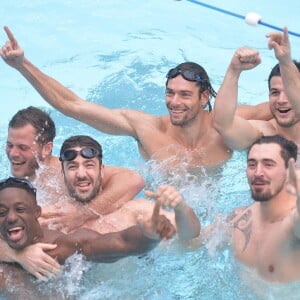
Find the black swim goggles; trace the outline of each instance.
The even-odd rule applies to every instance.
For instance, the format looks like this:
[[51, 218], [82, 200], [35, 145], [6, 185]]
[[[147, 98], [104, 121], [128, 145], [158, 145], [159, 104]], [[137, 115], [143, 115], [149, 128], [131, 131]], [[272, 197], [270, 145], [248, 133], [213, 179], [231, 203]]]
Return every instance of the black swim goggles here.
[[17, 187], [22, 188], [31, 192], [35, 195], [36, 194], [36, 190], [33, 186], [31, 182], [24, 178], [10, 177], [1, 181], [0, 182], [0, 190], [11, 187]]
[[91, 159], [95, 157], [99, 157], [100, 161], [102, 158], [102, 154], [97, 150], [93, 148], [84, 148], [80, 150], [78, 150], [70, 149], [66, 150], [60, 154], [59, 160], [62, 161], [71, 161], [75, 159], [78, 155], [79, 153], [83, 158], [87, 159]]
[[177, 68], [174, 68], [170, 69], [166, 76], [167, 79], [171, 79], [177, 77], [178, 75], [182, 75], [182, 77], [186, 80], [190, 81], [203, 82], [205, 81], [200, 75], [190, 70], [180, 70], [182, 69], [175, 67]]

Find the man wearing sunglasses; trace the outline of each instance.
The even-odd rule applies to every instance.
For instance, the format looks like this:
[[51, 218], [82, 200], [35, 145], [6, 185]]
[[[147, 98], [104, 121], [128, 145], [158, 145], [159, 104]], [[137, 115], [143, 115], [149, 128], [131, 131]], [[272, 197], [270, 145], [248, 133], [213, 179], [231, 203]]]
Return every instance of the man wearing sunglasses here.
[[[78, 135], [80, 136], [72, 136], [63, 142], [60, 152], [60, 159], [65, 182], [68, 192], [73, 201], [66, 200], [62, 205], [61, 209], [58, 210], [57, 206], [43, 208], [42, 220], [41, 224], [60, 229], [66, 232], [74, 231], [74, 227], [70, 228], [68, 222], [69, 219], [79, 220], [82, 214], [87, 214], [91, 213], [94, 216], [83, 223], [79, 223], [77, 227], [91, 229], [103, 234], [124, 230], [150, 218], [155, 205], [154, 203], [144, 199], [133, 200], [126, 203], [120, 208], [109, 214], [101, 215], [97, 209], [96, 203], [100, 197], [103, 184], [104, 168], [102, 164], [102, 152], [101, 145], [93, 139], [87, 136]], [[174, 212], [162, 210], [162, 214], [166, 216], [176, 228], [178, 236], [180, 240], [189, 240], [198, 236], [200, 231], [200, 223], [195, 213], [186, 203], [181, 195], [174, 187], [168, 186], [160, 186], [155, 193], [150, 191], [145, 191], [145, 195], [156, 200], [161, 206], [172, 208]], [[0, 259], [7, 261], [17, 261], [29, 271], [36, 276], [42, 278], [58, 270], [58, 266], [53, 265], [47, 254], [38, 252], [31, 245], [25, 256], [24, 255], [10, 251], [0, 243]], [[58, 218], [62, 212], [67, 218]], [[43, 243], [51, 250], [53, 246]]]
[[[0, 238], [2, 237], [10, 248], [17, 252], [32, 244], [41, 243], [49, 243], [56, 244], [56, 248], [47, 252], [50, 256], [54, 258], [62, 265], [67, 258], [75, 253], [81, 253], [89, 260], [100, 262], [113, 262], [128, 255], [137, 255], [150, 250], [156, 246], [161, 239], [169, 239], [175, 234], [175, 228], [167, 218], [159, 214], [160, 208], [160, 204], [158, 201], [154, 206], [151, 217], [147, 220], [141, 220], [140, 225], [135, 225], [122, 231], [102, 235], [94, 231], [87, 229], [80, 229], [71, 234], [64, 234], [58, 231], [41, 228], [38, 219], [41, 213], [41, 207], [37, 205], [36, 198], [36, 190], [28, 180], [11, 177], [0, 182]], [[1, 264], [0, 281], [0, 287], [6, 288], [6, 292], [11, 291], [13, 295], [17, 294], [21, 296], [18, 291], [20, 287], [30, 296], [31, 289], [29, 291], [22, 277], [22, 282], [18, 282], [20, 272], [24, 274], [16, 265], [9, 265]], [[26, 284], [30, 283], [30, 280], [26, 280]]]
[[[231, 157], [231, 151], [225, 144], [222, 138], [212, 126], [212, 108], [209, 100], [216, 95], [210, 83], [209, 77], [204, 69], [196, 63], [184, 63], [169, 71], [167, 75], [165, 104], [170, 115], [157, 117], [137, 110], [117, 109], [109, 109], [98, 104], [85, 101], [63, 86], [57, 81], [43, 73], [27, 60], [13, 35], [7, 27], [4, 27], [9, 40], [2, 49], [1, 55], [5, 62], [19, 71], [33, 86], [47, 102], [63, 113], [88, 124], [105, 133], [116, 135], [126, 135], [131, 136], [137, 141], [140, 153], [146, 160], [153, 159], [160, 162], [168, 160], [171, 165], [166, 167], [173, 167], [186, 159], [188, 169], [197, 169], [204, 166], [211, 167], [221, 164]], [[247, 119], [271, 119], [268, 103], [256, 106], [242, 106], [238, 108], [237, 114]], [[204, 109], [208, 106], [208, 110]]]
[[[61, 174], [61, 165], [58, 157], [52, 155], [53, 143], [56, 133], [55, 125], [49, 114], [35, 107], [31, 106], [20, 110], [9, 121], [6, 145], [6, 153], [10, 163], [11, 173], [14, 177], [26, 178], [32, 181], [38, 190], [38, 201], [44, 204], [53, 204], [53, 199], [57, 199], [66, 194], [65, 186]], [[128, 169], [112, 166], [107, 166], [103, 169], [104, 174], [101, 197], [99, 201], [98, 211], [103, 214], [111, 212], [122, 205], [125, 202], [130, 200], [144, 187], [145, 183], [143, 179], [139, 174]]]

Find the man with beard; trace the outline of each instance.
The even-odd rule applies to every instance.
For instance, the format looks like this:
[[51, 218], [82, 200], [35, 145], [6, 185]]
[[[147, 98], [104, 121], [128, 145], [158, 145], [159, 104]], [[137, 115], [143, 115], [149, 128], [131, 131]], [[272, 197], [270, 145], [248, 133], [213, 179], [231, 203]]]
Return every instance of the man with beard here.
[[[30, 245], [42, 242], [57, 244], [56, 248], [48, 251], [47, 254], [56, 259], [62, 265], [67, 258], [75, 253], [81, 253], [89, 260], [100, 262], [113, 262], [121, 258], [131, 255], [136, 255], [144, 253], [155, 247], [162, 238], [167, 239], [171, 238], [175, 232], [175, 228], [165, 216], [159, 215], [160, 207], [159, 201], [155, 205], [151, 217], [140, 224], [118, 232], [110, 233], [103, 235], [88, 229], [80, 229], [71, 234], [64, 234], [58, 231], [54, 230], [45, 229], [40, 226], [38, 219], [41, 213], [41, 207], [37, 205], [36, 198], [36, 191], [28, 180], [11, 177], [0, 182], [0, 236], [4, 239], [8, 246], [18, 252]], [[1, 264], [0, 279], [0, 289], [5, 288], [4, 292], [12, 296], [10, 292], [15, 296], [22, 296], [28, 299], [34, 299], [29, 296], [36, 290], [27, 288], [35, 282], [29, 280], [29, 276], [16, 265]]]
[[213, 224], [201, 230], [200, 236], [190, 242], [190, 246], [197, 248], [210, 240], [216, 230], [219, 238], [222, 229], [225, 245], [232, 244], [236, 258], [245, 265], [254, 270], [265, 279], [270, 281], [285, 282], [300, 280], [300, 178], [296, 178], [295, 161], [297, 157], [297, 145], [281, 136], [275, 135], [273, 136], [263, 136], [252, 144], [248, 152], [246, 174], [254, 202], [251, 206], [237, 208], [229, 217], [226, 223]]
[[[139, 219], [148, 218], [153, 208], [153, 202], [143, 199], [132, 200], [126, 203], [119, 209], [107, 215], [102, 215], [95, 209], [94, 202], [98, 201], [103, 182], [103, 173], [104, 167], [102, 163], [102, 152], [101, 145], [96, 141], [88, 136], [80, 135], [73, 136], [65, 140], [60, 150], [60, 157], [65, 183], [69, 194], [72, 199], [68, 206], [64, 204], [65, 213], [74, 216], [74, 208], [68, 208], [71, 206], [78, 208], [91, 210], [96, 213], [98, 218], [86, 222], [79, 227], [87, 227], [95, 230], [101, 233], [105, 233], [122, 230], [136, 224]], [[165, 207], [173, 208], [175, 212], [162, 211], [171, 221], [176, 226], [179, 237], [184, 240], [188, 240], [198, 236], [200, 228], [199, 222], [194, 212], [185, 202], [182, 196], [174, 187], [168, 186], [160, 186], [155, 193], [149, 191], [145, 191], [146, 196], [155, 199]], [[54, 219], [52, 224], [59, 225], [67, 231], [72, 231], [74, 228], [69, 228], [67, 223], [61, 224], [56, 224]], [[55, 206], [52, 211], [55, 215]]]
[[241, 262], [254, 269], [262, 276], [271, 281], [278, 281], [283, 282], [299, 280], [300, 278], [300, 179], [297, 180], [295, 169], [295, 161], [297, 157], [297, 145], [293, 142], [287, 140], [280, 135], [262, 137], [253, 144], [248, 152], [247, 165], [247, 174], [248, 182], [251, 190], [252, 198], [257, 202], [246, 208], [238, 209], [232, 221], [233, 227], [233, 242], [236, 256]]
[[[78, 135], [80, 136], [73, 136], [65, 140], [60, 151], [60, 159], [62, 166], [62, 170], [67, 189], [72, 200], [66, 199], [62, 206], [64, 215], [75, 220], [79, 219], [82, 211], [93, 212], [94, 217], [87, 220], [83, 224], [79, 222], [78, 227], [91, 229], [101, 234], [116, 232], [123, 230], [150, 219], [154, 206], [153, 202], [143, 199], [129, 201], [117, 210], [109, 214], [103, 215], [97, 211], [97, 207], [95, 204], [99, 201], [103, 184], [104, 168], [102, 161], [102, 149], [100, 144], [95, 140], [88, 136]], [[161, 214], [165, 215], [176, 228], [179, 239], [184, 240], [189, 240], [198, 236], [200, 232], [200, 223], [195, 213], [185, 202], [182, 196], [174, 187], [168, 186], [160, 186], [155, 193], [150, 191], [144, 191], [147, 196], [156, 200], [161, 206], [173, 209], [174, 211], [161, 210]], [[41, 253], [28, 257], [20, 256], [3, 244], [0, 239], [1, 253], [0, 260], [9, 261], [18, 261], [22, 266], [29, 264], [28, 260], [32, 261], [32, 265], [30, 272], [39, 278], [44, 278], [57, 271], [57, 267], [50, 265], [46, 253]], [[42, 220], [44, 225], [48, 224], [50, 228], [62, 229], [65, 232], [74, 232], [74, 227], [70, 227], [67, 221], [56, 217], [60, 215], [57, 211], [57, 207], [53, 205], [52, 209], [48, 207], [47, 212], [43, 212], [42, 216], [47, 218], [46, 222]], [[39, 261], [46, 261], [40, 266], [35, 266], [34, 261], [39, 258]]]
[[[56, 133], [55, 125], [49, 114], [38, 108], [31, 106], [20, 110], [10, 119], [8, 126], [8, 132], [6, 144], [6, 153], [10, 164], [12, 176], [26, 178], [33, 182], [38, 191], [37, 199], [41, 205], [52, 204], [55, 198], [56, 200], [66, 193], [61, 170], [61, 165], [58, 157], [52, 155], [53, 144]], [[142, 177], [137, 173], [125, 168], [113, 166], [106, 166], [104, 171], [101, 199], [99, 199], [97, 209], [102, 214], [109, 213], [117, 209], [125, 202], [130, 200], [144, 187], [145, 183]], [[76, 219], [77, 225], [79, 220]]]
[[[132, 137], [137, 141], [140, 153], [146, 159], [153, 159], [160, 162], [168, 160], [172, 167], [180, 164], [186, 159], [188, 169], [201, 169], [201, 167], [212, 167], [222, 163], [231, 157], [231, 151], [225, 144], [222, 138], [212, 126], [212, 109], [209, 100], [217, 94], [212, 87], [207, 73], [200, 65], [190, 62], [185, 62], [170, 70], [167, 74], [165, 103], [170, 115], [157, 117], [140, 111], [127, 109], [109, 109], [101, 105], [83, 100], [52, 78], [43, 73], [28, 61], [8, 27], [4, 27], [9, 40], [2, 48], [1, 55], [5, 62], [19, 71], [33, 86], [47, 102], [66, 115], [86, 123], [105, 133], [116, 135], [127, 135]], [[247, 119], [258, 119], [269, 120], [271, 116], [268, 104], [265, 103], [257, 106], [240, 106], [237, 110], [237, 114]], [[208, 110], [204, 109], [208, 106]]]
[[270, 135], [279, 134], [295, 142], [299, 149], [300, 143], [300, 76], [299, 78], [300, 62], [291, 60], [291, 50], [287, 28], [284, 28], [283, 33], [277, 32], [271, 33], [267, 35], [269, 39], [268, 45], [270, 49], [274, 49], [275, 55], [279, 62], [272, 70], [268, 79], [270, 109], [274, 118], [268, 121], [246, 120], [235, 115], [235, 113], [238, 91], [238, 80], [242, 71], [251, 69], [258, 65], [261, 61], [258, 51], [247, 48], [241, 48], [236, 51], [232, 59], [221, 87], [216, 98], [215, 107], [214, 126], [223, 137], [228, 146], [232, 149], [236, 149], [241, 150], [246, 148], [257, 139], [263, 135]]

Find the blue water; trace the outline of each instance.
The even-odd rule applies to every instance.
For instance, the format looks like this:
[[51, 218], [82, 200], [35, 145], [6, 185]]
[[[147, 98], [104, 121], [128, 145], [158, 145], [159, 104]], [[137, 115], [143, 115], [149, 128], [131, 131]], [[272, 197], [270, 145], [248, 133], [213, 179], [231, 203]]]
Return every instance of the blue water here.
[[[60, 0], [20, 2], [15, 0], [1, 4], [0, 15], [1, 25], [8, 25], [14, 33], [28, 58], [46, 73], [54, 77], [82, 97], [109, 107], [119, 107], [139, 109], [158, 115], [167, 114], [164, 104], [165, 73], [172, 67], [183, 61], [196, 61], [205, 67], [216, 91], [221, 83], [226, 69], [235, 49], [245, 45], [258, 49], [262, 58], [262, 64], [254, 70], [244, 73], [240, 81], [240, 103], [255, 104], [268, 99], [267, 77], [271, 68], [276, 62], [273, 52], [268, 50], [265, 34], [273, 30], [263, 26], [251, 27], [240, 19], [185, 1], [161, 0], [143, 1], [139, 0], [123, 1], [106, 0], [64, 1]], [[296, 284], [285, 286], [265, 283], [254, 275], [243, 270], [234, 260], [229, 249], [214, 250], [221, 237], [217, 235], [207, 247], [195, 252], [176, 253], [172, 244], [156, 250], [144, 258], [128, 258], [114, 264], [87, 265], [79, 260], [72, 261], [73, 268], [65, 271], [65, 277], [48, 284], [47, 288], [55, 287], [63, 295], [77, 295], [79, 299], [283, 299], [295, 299], [300, 285]], [[17, 109], [32, 105], [48, 109], [57, 126], [54, 154], [57, 154], [62, 141], [70, 135], [81, 133], [92, 135], [100, 141], [104, 149], [104, 160], [106, 164], [126, 166], [144, 174], [156, 184], [162, 182], [156, 169], [149, 175], [149, 166], [139, 156], [135, 142], [131, 138], [108, 136], [72, 119], [66, 117], [52, 109], [18, 73], [0, 62], [0, 84], [2, 107], [0, 114], [0, 148], [4, 149], [8, 121]], [[203, 222], [209, 222], [220, 214], [228, 213], [237, 206], [249, 204], [248, 188], [244, 174], [244, 153], [235, 153], [232, 159], [226, 164], [219, 180], [208, 179], [200, 184], [195, 177], [180, 178], [180, 188]], [[252, 11], [262, 14], [264, 22], [280, 27], [287, 25], [291, 31], [300, 31], [298, 17], [300, 2], [293, 0], [288, 5], [279, 1], [239, 0], [210, 0], [208, 4], [242, 15]], [[9, 176], [8, 162], [2, 150], [0, 154], [1, 177]], [[293, 58], [299, 58], [300, 39], [291, 35]], [[7, 40], [4, 31], [0, 33], [1, 45]], [[178, 178], [173, 177], [174, 183], [179, 183]]]

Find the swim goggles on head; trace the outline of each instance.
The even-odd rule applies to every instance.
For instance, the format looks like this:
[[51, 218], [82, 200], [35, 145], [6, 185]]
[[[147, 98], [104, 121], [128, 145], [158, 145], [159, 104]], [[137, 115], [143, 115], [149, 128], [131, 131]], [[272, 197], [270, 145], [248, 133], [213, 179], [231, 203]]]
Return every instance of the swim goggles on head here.
[[99, 152], [99, 151], [93, 148], [84, 148], [78, 151], [73, 149], [66, 150], [62, 153], [61, 154], [59, 158], [60, 161], [71, 161], [75, 159], [78, 155], [79, 153], [83, 158], [90, 159], [96, 157], [102, 158], [102, 156]]
[[33, 186], [31, 182], [24, 178], [9, 177], [7, 179], [0, 181], [0, 190], [10, 187], [14, 187], [23, 186], [24, 189], [29, 190], [35, 194], [36, 194], [36, 190]]
[[204, 81], [200, 75], [190, 70], [182, 70], [176, 67], [177, 68], [173, 68], [170, 70], [169, 71], [166, 76], [167, 79], [171, 79], [179, 75], [183, 75], [182, 76], [185, 80], [192, 81], [200, 82], [204, 82]]

